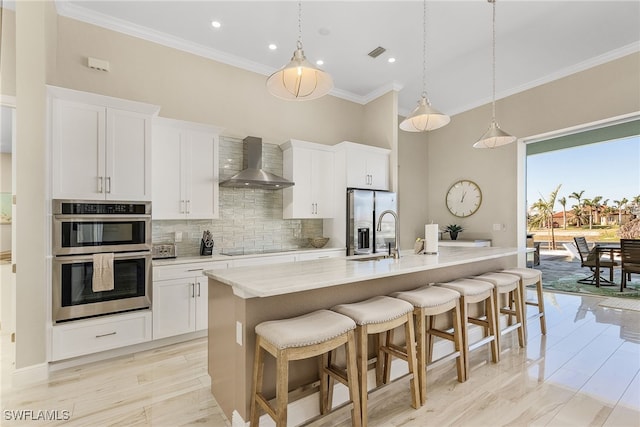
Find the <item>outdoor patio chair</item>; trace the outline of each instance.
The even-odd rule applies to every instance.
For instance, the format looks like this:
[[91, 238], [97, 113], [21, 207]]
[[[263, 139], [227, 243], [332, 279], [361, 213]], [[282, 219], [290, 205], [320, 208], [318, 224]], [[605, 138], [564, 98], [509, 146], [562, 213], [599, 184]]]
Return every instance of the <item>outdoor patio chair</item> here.
[[631, 280], [631, 273], [640, 274], [640, 239], [620, 239], [621, 249], [622, 272], [621, 287], [621, 292], [626, 286], [627, 280]]
[[[579, 236], [581, 237], [574, 237], [574, 241], [579, 253], [581, 261], [581, 267], [586, 267], [590, 269], [592, 273], [590, 277], [578, 280], [578, 283], [589, 284], [595, 284], [596, 278], [596, 274], [601, 275], [600, 271], [596, 272], [595, 270], [596, 266], [596, 258], [598, 255], [595, 248], [589, 248], [585, 237]], [[609, 273], [610, 281], [600, 276], [601, 283], [611, 284], [613, 276], [613, 268], [619, 264], [611, 259], [601, 257], [599, 263], [601, 269], [610, 269], [610, 275]]]

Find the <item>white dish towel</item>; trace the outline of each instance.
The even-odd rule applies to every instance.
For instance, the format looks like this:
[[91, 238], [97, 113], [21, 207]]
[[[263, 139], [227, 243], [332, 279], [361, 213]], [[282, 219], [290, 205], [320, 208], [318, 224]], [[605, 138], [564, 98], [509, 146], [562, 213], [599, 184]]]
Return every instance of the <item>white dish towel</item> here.
[[93, 292], [112, 291], [114, 288], [113, 265], [114, 255], [113, 253], [100, 253], [93, 255], [93, 267], [92, 288]]

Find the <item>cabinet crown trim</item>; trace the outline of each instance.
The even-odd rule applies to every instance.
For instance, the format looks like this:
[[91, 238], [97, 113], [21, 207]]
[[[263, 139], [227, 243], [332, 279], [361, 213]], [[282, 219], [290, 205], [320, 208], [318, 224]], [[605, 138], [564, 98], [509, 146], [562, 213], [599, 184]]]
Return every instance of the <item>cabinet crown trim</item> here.
[[348, 141], [344, 141], [333, 146], [337, 150], [335, 151], [342, 150], [346, 150], [350, 148], [353, 148], [361, 150], [367, 150], [373, 152], [388, 154], [392, 152], [390, 149], [379, 147], [358, 143]]
[[205, 123], [193, 122], [176, 119], [157, 116], [153, 120], [153, 126], [166, 126], [182, 128], [182, 129], [196, 131], [211, 133], [219, 135], [225, 128]]
[[282, 151], [293, 148], [307, 148], [317, 150], [321, 150], [333, 152], [335, 151], [334, 146], [333, 146], [302, 140], [291, 139], [279, 145]]
[[78, 102], [102, 106], [110, 108], [119, 109], [155, 116], [159, 113], [161, 107], [156, 105], [103, 95], [55, 86], [47, 85], [47, 93], [49, 97]]

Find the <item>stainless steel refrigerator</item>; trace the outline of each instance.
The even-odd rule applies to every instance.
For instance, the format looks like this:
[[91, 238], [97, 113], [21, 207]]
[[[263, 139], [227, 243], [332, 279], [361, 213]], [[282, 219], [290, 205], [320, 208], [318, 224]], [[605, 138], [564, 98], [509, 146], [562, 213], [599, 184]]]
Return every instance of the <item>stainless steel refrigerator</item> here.
[[396, 194], [392, 192], [355, 189], [347, 189], [347, 255], [353, 255], [379, 253], [387, 253], [390, 247], [395, 248], [395, 224], [393, 215], [385, 215], [382, 221], [381, 231], [376, 230], [380, 214], [386, 210], [392, 210], [397, 213], [397, 207]]

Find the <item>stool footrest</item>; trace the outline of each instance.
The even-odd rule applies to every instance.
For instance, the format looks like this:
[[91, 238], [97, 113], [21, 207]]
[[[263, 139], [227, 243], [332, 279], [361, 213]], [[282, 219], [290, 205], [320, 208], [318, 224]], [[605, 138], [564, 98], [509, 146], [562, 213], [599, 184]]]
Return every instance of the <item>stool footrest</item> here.
[[518, 322], [519, 323], [515, 323], [506, 327], [500, 331], [501, 335], [505, 335], [505, 334], [517, 329], [518, 328], [522, 326], [522, 324]]
[[427, 333], [438, 337], [452, 341], [454, 341], [454, 333], [450, 332], [443, 331], [438, 329], [431, 329], [427, 331]]
[[495, 340], [495, 336], [488, 336], [474, 343], [469, 345], [469, 351], [471, 351], [482, 346], [487, 344]]
[[442, 357], [434, 361], [429, 362], [426, 366], [427, 371], [428, 371], [435, 368], [441, 364], [445, 362], [449, 362], [449, 361], [461, 356], [461, 351], [456, 351], [452, 353]]
[[275, 411], [267, 399], [261, 394], [257, 394], [255, 397], [256, 401], [262, 408], [266, 413], [270, 415], [272, 419], [276, 420], [276, 413]]
[[404, 348], [394, 344], [388, 344], [390, 345], [380, 347], [380, 351], [386, 352], [387, 353], [395, 357], [400, 358], [406, 361], [407, 360], [407, 356], [406, 351]]

